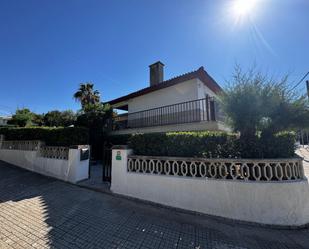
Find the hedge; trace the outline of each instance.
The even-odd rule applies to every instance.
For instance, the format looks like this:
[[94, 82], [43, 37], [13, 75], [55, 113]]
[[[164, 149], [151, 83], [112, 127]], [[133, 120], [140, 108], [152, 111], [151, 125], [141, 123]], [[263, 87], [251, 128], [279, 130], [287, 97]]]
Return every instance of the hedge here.
[[55, 146], [66, 146], [75, 145], [88, 144], [89, 141], [88, 136], [88, 128], [76, 127], [59, 128], [41, 127], [30, 127], [28, 128], [0, 128], [0, 134], [4, 135], [6, 140], [40, 140], [45, 141], [46, 145]]
[[128, 134], [125, 134], [121, 135], [110, 135], [106, 137], [107, 144], [108, 143], [114, 145], [128, 145], [129, 143], [129, 141], [132, 136], [133, 135]]
[[266, 139], [261, 139], [261, 147], [263, 150], [263, 157], [268, 158], [287, 158], [295, 156], [296, 144], [296, 134], [293, 132], [280, 132], [273, 137], [269, 137]]
[[[288, 158], [294, 156], [295, 146], [295, 133], [287, 132], [283, 132], [279, 133], [274, 136], [265, 138], [256, 137], [252, 138], [248, 141], [240, 139], [236, 134], [231, 134], [223, 132], [207, 132], [181, 132], [161, 133], [107, 136], [104, 140], [113, 145], [127, 144], [133, 149], [135, 154], [139, 155], [160, 156], [195, 157], [204, 157], [208, 158], [213, 157], [230, 158], [228, 157], [247, 158]], [[5, 140], [43, 140], [47, 145], [56, 146], [66, 146], [82, 144], [89, 144], [89, 133], [87, 128], [78, 127], [66, 128], [35, 127], [29, 128], [5, 128], [0, 128], [0, 134], [5, 135]]]
[[136, 134], [129, 138], [129, 144], [136, 155], [161, 156], [192, 157], [201, 157], [212, 158], [216, 157], [225, 158], [288, 158], [294, 156], [295, 146], [295, 133], [280, 133], [267, 140], [256, 137], [247, 142], [241, 139], [235, 134], [230, 134], [222, 132], [174, 132], [172, 133], [137, 134]]
[[233, 152], [237, 151], [234, 147], [236, 143], [237, 136], [221, 132], [174, 132], [172, 133], [137, 134], [132, 136], [129, 140], [129, 146], [133, 149], [135, 154], [140, 155], [166, 156], [189, 157], [233, 157], [238, 156]]

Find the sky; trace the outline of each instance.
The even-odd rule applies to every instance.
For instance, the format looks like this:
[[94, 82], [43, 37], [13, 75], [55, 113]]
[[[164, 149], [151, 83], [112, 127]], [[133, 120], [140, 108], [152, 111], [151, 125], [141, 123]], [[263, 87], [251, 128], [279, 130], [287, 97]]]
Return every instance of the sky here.
[[[13, 113], [16, 109], [26, 107], [37, 113], [45, 113], [51, 110], [77, 110], [81, 107], [74, 100], [72, 96], [81, 82], [92, 82], [100, 92], [102, 101], [107, 101], [140, 89], [149, 86], [149, 65], [159, 60], [165, 64], [165, 79], [195, 70], [202, 66], [223, 88], [232, 77], [235, 65], [239, 65], [245, 69], [254, 65], [261, 71], [278, 78], [289, 73], [291, 85], [296, 84], [309, 69], [309, 0], [255, 0], [255, 4], [244, 14], [235, 9], [235, 0], [158, 0], [154, 1], [136, 0], [0, 0], [0, 115]], [[305, 82], [296, 89], [305, 93]]]

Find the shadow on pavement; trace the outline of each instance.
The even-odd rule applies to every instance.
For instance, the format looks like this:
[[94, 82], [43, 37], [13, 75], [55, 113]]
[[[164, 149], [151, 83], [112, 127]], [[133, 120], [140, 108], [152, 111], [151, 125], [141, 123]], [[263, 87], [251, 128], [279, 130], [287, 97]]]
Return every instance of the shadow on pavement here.
[[149, 248], [223, 248], [251, 248], [309, 248], [309, 229], [295, 230], [281, 230], [238, 224], [205, 217], [177, 212], [173, 210], [162, 208], [92, 191], [26, 171], [0, 161], [0, 248], [42, 248]]

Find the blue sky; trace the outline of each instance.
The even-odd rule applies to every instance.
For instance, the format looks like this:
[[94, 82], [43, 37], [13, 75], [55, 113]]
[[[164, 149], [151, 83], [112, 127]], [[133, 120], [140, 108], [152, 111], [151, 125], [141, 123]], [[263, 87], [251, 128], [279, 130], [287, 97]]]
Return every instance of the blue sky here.
[[[165, 63], [165, 79], [194, 70], [203, 65], [209, 74], [213, 76], [220, 85], [224, 86], [231, 77], [235, 63], [247, 68], [254, 64], [261, 70], [275, 76], [280, 76], [290, 72], [291, 84], [295, 84], [309, 69], [309, 0], [258, 0], [254, 8], [238, 23], [230, 7], [234, 0], [162, 0], [154, 1], [132, 0], [14, 0], [0, 0], [0, 115], [12, 112], [17, 108], [27, 107], [39, 113], [55, 109], [70, 109], [77, 110], [79, 106], [72, 97], [80, 82], [91, 81], [101, 93], [103, 101], [112, 99], [147, 86], [149, 79], [148, 65], [158, 60]], [[305, 92], [304, 82], [297, 90]]]

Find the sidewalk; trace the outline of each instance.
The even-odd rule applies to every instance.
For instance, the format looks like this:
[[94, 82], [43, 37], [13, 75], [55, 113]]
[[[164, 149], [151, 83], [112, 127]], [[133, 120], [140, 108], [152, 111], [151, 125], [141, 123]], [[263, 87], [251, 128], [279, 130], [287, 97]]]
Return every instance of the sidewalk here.
[[127, 248], [150, 249], [154, 248], [163, 249], [175, 248], [180, 249], [304, 249], [309, 248], [309, 229], [293, 230], [285, 230], [246, 225], [205, 216], [187, 214], [173, 210], [145, 204], [111, 195], [103, 194], [32, 173], [0, 162], [0, 249], [23, 249], [34, 248], [45, 249], [49, 248], [62, 249], [78, 249]]
[[104, 182], [102, 181], [103, 175], [102, 177], [103, 172], [102, 165], [98, 163], [94, 165], [90, 165], [90, 178], [86, 180], [78, 182], [77, 185], [91, 189], [96, 190], [94, 191], [105, 192], [110, 193], [110, 183], [108, 182]]

